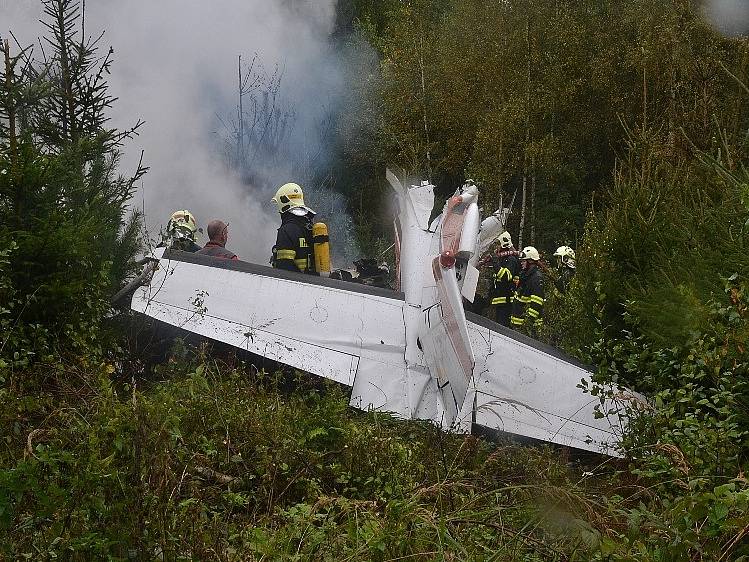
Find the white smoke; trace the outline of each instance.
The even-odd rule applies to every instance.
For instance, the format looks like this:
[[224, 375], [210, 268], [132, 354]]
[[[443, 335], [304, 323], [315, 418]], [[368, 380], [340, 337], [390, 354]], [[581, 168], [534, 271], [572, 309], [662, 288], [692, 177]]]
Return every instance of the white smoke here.
[[706, 15], [716, 28], [723, 33], [730, 36], [746, 35], [749, 31], [749, 1], [745, 0], [708, 0], [705, 5], [704, 10]]
[[[328, 41], [334, 24], [336, 0], [86, 0], [85, 36], [96, 36], [102, 31], [107, 32], [100, 44], [102, 55], [110, 45], [114, 48], [114, 62], [109, 80], [111, 93], [119, 98], [112, 112], [111, 125], [124, 130], [141, 118], [146, 122], [135, 139], [127, 143], [121, 171], [132, 174], [144, 149], [144, 164], [151, 167], [133, 206], [144, 207], [150, 232], [154, 236], [175, 209], [190, 208], [203, 228], [214, 217], [230, 222], [229, 247], [246, 260], [266, 264], [280, 217], [269, 202], [268, 186], [263, 190], [242, 184], [237, 175], [228, 171], [217, 155], [221, 142], [219, 117], [236, 114], [237, 94], [237, 55], [248, 61], [255, 54], [268, 70], [278, 65], [283, 71], [281, 93], [297, 115], [296, 142], [308, 151], [327, 149], [308, 146], [318, 140], [303, 133], [310, 124], [325, 120], [338, 104], [343, 83], [339, 62]], [[0, 36], [11, 29], [22, 45], [32, 44], [45, 31], [38, 21], [43, 11], [39, 0], [0, 0]], [[285, 169], [264, 171], [269, 182], [277, 185], [294, 180]]]

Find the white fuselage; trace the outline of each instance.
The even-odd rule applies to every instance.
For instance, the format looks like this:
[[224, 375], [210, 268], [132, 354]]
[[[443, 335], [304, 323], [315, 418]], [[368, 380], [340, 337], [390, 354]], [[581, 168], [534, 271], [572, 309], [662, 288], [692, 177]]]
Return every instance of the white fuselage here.
[[[350, 404], [360, 409], [387, 411], [405, 419], [428, 419], [449, 431], [470, 432], [473, 424], [586, 450], [615, 454], [621, 431], [619, 419], [597, 418], [593, 409], [601, 400], [581, 391], [580, 380], [590, 381], [590, 372], [553, 349], [463, 310], [463, 297], [472, 301], [477, 273], [472, 264], [489, 236], [502, 231], [497, 212], [481, 224], [477, 206], [477, 192], [470, 186], [449, 200], [441, 216], [427, 224], [433, 205], [433, 186], [426, 184], [404, 189], [392, 174], [388, 176], [399, 198], [400, 292], [278, 270], [264, 266], [160, 249], [152, 257], [159, 265], [149, 283], [139, 288], [132, 298], [132, 309], [171, 325], [351, 387]], [[603, 412], [615, 405], [604, 404]]]

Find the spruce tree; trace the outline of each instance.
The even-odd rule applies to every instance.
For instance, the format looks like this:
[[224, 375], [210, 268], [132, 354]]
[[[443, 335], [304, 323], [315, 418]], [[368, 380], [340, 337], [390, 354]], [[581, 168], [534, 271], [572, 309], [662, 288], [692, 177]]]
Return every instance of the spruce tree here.
[[14, 309], [14, 344], [6, 344], [1, 354], [12, 357], [19, 350], [32, 357], [72, 347], [81, 352], [96, 351], [100, 345], [101, 321], [108, 309], [108, 297], [133, 269], [133, 258], [139, 247], [140, 217], [128, 207], [138, 180], [147, 170], [140, 165], [131, 177], [118, 173], [122, 142], [136, 133], [141, 121], [126, 132], [107, 127], [107, 113], [116, 99], [108, 92], [106, 78], [112, 63], [112, 48], [102, 57], [98, 48], [104, 34], [94, 39], [85, 38], [81, 29], [82, 9], [78, 0], [44, 0], [45, 47], [38, 58], [28, 49], [11, 57], [10, 45], [4, 43], [5, 59], [0, 85], [0, 251], [13, 245], [5, 270], [20, 305]]

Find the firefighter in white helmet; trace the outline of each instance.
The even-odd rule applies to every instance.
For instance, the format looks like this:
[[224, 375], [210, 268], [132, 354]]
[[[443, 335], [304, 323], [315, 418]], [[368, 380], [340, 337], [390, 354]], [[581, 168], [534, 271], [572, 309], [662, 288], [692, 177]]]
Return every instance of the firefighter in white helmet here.
[[275, 203], [281, 216], [282, 223], [278, 230], [276, 243], [272, 251], [271, 263], [274, 268], [312, 274], [316, 274], [312, 228], [315, 212], [305, 206], [304, 197], [301, 186], [295, 183], [286, 183], [279, 188], [271, 201]]
[[511, 318], [512, 328], [523, 329], [531, 334], [535, 334], [542, 325], [543, 321], [543, 309], [544, 301], [543, 276], [539, 267], [540, 257], [538, 250], [534, 247], [528, 246], [521, 251], [519, 257], [522, 268], [520, 275], [520, 279], [513, 306], [513, 312]]
[[506, 231], [499, 235], [499, 246], [491, 256], [490, 261], [493, 271], [493, 286], [491, 296], [491, 307], [495, 314], [495, 320], [502, 325], [509, 327], [515, 291], [518, 284], [521, 267], [519, 259], [519, 252], [514, 248], [510, 233]]
[[576, 268], [575, 252], [570, 246], [561, 246], [553, 253], [557, 260], [557, 276], [554, 283], [559, 292], [565, 294], [575, 274]]
[[171, 216], [167, 224], [166, 233], [162, 233], [162, 242], [158, 246], [165, 246], [171, 249], [193, 252], [198, 252], [201, 248], [196, 242], [196, 238], [198, 230], [196, 217], [187, 209], [175, 211]]

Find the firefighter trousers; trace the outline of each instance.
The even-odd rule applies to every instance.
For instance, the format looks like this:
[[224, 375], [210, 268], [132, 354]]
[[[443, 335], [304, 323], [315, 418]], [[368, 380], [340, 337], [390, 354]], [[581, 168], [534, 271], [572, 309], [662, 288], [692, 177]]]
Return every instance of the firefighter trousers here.
[[503, 326], [510, 327], [510, 319], [512, 312], [512, 303], [495, 304], [491, 307], [494, 309], [495, 321]]

